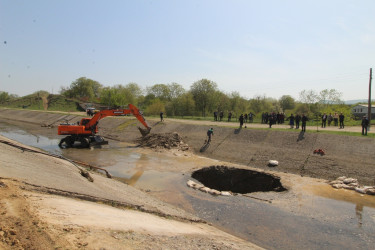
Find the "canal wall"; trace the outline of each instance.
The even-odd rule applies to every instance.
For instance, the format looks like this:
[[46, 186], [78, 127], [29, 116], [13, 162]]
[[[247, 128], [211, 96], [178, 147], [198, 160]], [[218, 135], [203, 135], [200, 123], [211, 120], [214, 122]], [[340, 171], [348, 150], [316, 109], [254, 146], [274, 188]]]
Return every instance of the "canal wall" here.
[[[308, 132], [304, 133], [299, 130], [286, 129], [282, 131], [268, 128], [260, 129], [245, 128], [241, 129], [219, 125], [214, 127], [214, 135], [210, 145], [204, 146], [208, 125], [186, 123], [167, 120], [161, 123], [158, 119], [146, 119], [152, 128], [151, 133], [166, 133], [177, 132], [190, 147], [195, 154], [232, 163], [236, 163], [262, 169], [293, 173], [299, 175], [332, 180], [342, 176], [357, 178], [362, 185], [375, 185], [375, 139], [366, 137], [327, 134], [323, 132]], [[78, 113], [58, 113], [20, 110], [0, 109], [0, 119], [4, 121], [15, 121], [35, 125], [35, 130], [40, 130], [42, 134], [47, 125], [57, 134], [57, 125], [62, 122], [75, 123], [85, 116]], [[100, 121], [99, 128], [101, 135], [107, 138], [132, 143], [141, 136], [137, 128], [141, 124], [133, 117], [108, 117]], [[272, 168], [268, 166], [268, 160], [277, 160], [280, 165]], [[321, 149], [325, 150], [325, 155], [313, 154], [314, 149]]]

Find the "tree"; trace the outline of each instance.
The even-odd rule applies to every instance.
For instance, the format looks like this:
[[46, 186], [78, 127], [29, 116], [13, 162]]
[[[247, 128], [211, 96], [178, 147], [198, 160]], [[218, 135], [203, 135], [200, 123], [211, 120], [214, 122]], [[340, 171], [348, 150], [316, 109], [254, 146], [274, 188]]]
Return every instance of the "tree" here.
[[169, 87], [169, 101], [167, 102], [166, 109], [168, 115], [174, 116], [177, 114], [177, 110], [179, 105], [179, 97], [180, 97], [186, 93], [186, 90], [180, 85], [176, 83], [172, 83], [167, 85], [168, 89]]
[[0, 103], [3, 103], [9, 101], [11, 98], [8, 92], [6, 92], [0, 91]]
[[135, 101], [134, 101], [130, 103], [136, 104], [139, 98], [142, 96], [143, 92], [143, 91], [139, 85], [135, 83], [128, 83], [124, 88], [128, 90], [132, 95], [132, 97], [133, 97]]
[[190, 91], [192, 93], [196, 106], [196, 108], [200, 110], [203, 116], [205, 117], [207, 111], [212, 111], [213, 97], [214, 94], [217, 89], [217, 84], [214, 82], [206, 79], [202, 79], [192, 84]]
[[309, 110], [309, 108], [307, 104], [303, 103], [297, 103], [296, 106], [295, 111], [296, 113], [301, 115], [302, 114], [308, 114]]
[[172, 83], [167, 85], [169, 89], [170, 98], [172, 99], [177, 98], [181, 96], [186, 93], [186, 91], [180, 84], [176, 83]]
[[13, 100], [19, 97], [18, 95], [14, 94], [9, 94], [8, 92], [0, 91], [0, 103], [2, 103]]
[[159, 112], [165, 112], [165, 106], [163, 102], [159, 99], [157, 98], [155, 99], [154, 99], [152, 103], [146, 108], [146, 111], [147, 115], [157, 115], [161, 113]]
[[283, 95], [279, 100], [279, 104], [283, 111], [287, 110], [288, 109], [294, 109], [295, 105], [295, 100], [289, 95]]
[[238, 109], [239, 103], [240, 103], [242, 98], [239, 93], [240, 92], [232, 92], [229, 96], [230, 100], [229, 109], [230, 111], [234, 111]]
[[156, 98], [154, 94], [147, 94], [143, 99], [141, 106], [147, 107], [149, 105], [153, 102]]
[[214, 109], [220, 112], [225, 110], [225, 111], [229, 110], [231, 105], [230, 104], [230, 98], [224, 93], [219, 90], [217, 90], [216, 92], [215, 90], [213, 104]]
[[147, 95], [152, 95], [156, 98], [157, 98], [161, 101], [170, 101], [171, 97], [170, 89], [169, 89], [168, 85], [164, 84], [156, 84], [152, 86], [147, 88], [146, 93], [147, 91]]
[[115, 94], [115, 91], [110, 87], [106, 87], [102, 89], [101, 96], [101, 103], [108, 106], [109, 107], [113, 106], [115, 102], [114, 98]]
[[320, 103], [326, 106], [326, 105], [337, 104], [341, 104], [343, 103], [341, 99], [342, 93], [337, 91], [338, 90], [333, 89], [327, 90], [329, 89], [325, 89], [321, 91], [320, 92], [318, 96], [317, 94], [317, 98]]
[[313, 90], [304, 90], [299, 93], [299, 98], [302, 103], [311, 104], [316, 103], [318, 99], [318, 97], [317, 93]]
[[304, 90], [299, 93], [299, 98], [301, 102], [302, 103], [306, 104], [306, 106], [309, 114], [311, 111], [312, 113], [316, 113], [319, 108], [317, 106], [318, 98], [318, 94], [313, 90]]
[[306, 104], [310, 113], [315, 113], [313, 114], [317, 117], [322, 113], [324, 109], [327, 109], [329, 105], [336, 104], [341, 104], [343, 103], [340, 98], [341, 98], [342, 93], [341, 93], [334, 89], [330, 90], [326, 89], [321, 91], [320, 90], [319, 95], [316, 91], [312, 90], [304, 90], [300, 92], [300, 100], [301, 102]]
[[109, 87], [102, 89], [101, 96], [101, 103], [102, 103], [110, 107], [114, 106], [123, 107], [127, 106], [130, 103], [136, 105], [136, 99], [134, 96], [132, 91], [126, 85], [125, 87], [121, 85], [117, 85], [113, 87]]
[[182, 117], [185, 116], [190, 116], [194, 114], [195, 106], [195, 102], [192, 93], [188, 92], [187, 92], [176, 98], [176, 104], [177, 102], [176, 109], [176, 115], [178, 115]]
[[272, 102], [265, 97], [267, 96], [263, 96], [257, 95], [258, 96], [254, 96], [254, 98], [250, 99], [250, 109], [252, 109], [256, 114], [262, 112], [268, 112], [272, 111]]
[[102, 88], [102, 85], [96, 81], [82, 77], [72, 82], [69, 88], [62, 88], [60, 92], [60, 93], [69, 98], [78, 98], [90, 101], [94, 101], [94, 98], [99, 98], [100, 96], [100, 92]]

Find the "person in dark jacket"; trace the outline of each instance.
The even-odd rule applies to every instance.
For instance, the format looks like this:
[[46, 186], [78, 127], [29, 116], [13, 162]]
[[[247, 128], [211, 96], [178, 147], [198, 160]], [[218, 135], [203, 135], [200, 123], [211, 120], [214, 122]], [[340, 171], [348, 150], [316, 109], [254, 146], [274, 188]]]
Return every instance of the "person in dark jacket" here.
[[339, 116], [340, 129], [344, 129], [344, 119], [345, 117], [342, 112]]
[[251, 112], [250, 112], [248, 116], [249, 118], [249, 122], [252, 123], [253, 123], [253, 120], [255, 115]]
[[272, 126], [274, 123], [274, 117], [271, 115], [269, 115], [268, 118], [269, 128], [272, 128]]
[[207, 143], [209, 143], [210, 142], [214, 132], [213, 133], [213, 128], [210, 128], [207, 132], [207, 138], [208, 136]]
[[333, 117], [331, 113], [328, 115], [327, 121], [328, 119], [328, 126], [331, 126], [332, 120], [333, 122]]
[[326, 126], [326, 122], [328, 117], [327, 116], [325, 112], [321, 118], [322, 118], [322, 128], [325, 128]]
[[295, 117], [296, 129], [299, 129], [300, 121], [301, 121], [301, 117], [298, 113]]
[[160, 112], [160, 119], [162, 123], [164, 120], [163, 115], [165, 114], [162, 112]]
[[242, 128], [244, 121], [244, 117], [242, 113], [239, 118], [240, 124], [240, 128]]
[[306, 132], [306, 122], [308, 121], [308, 117], [303, 114], [302, 115], [301, 121], [302, 123], [302, 128], [301, 126], [302, 130], [302, 131]]
[[290, 114], [292, 115], [287, 118], [289, 121], [290, 128], [294, 129], [292, 128], [294, 128], [294, 124], [295, 118], [293, 114]]
[[369, 123], [369, 121], [366, 116], [363, 116], [361, 124], [362, 126], [362, 135], [367, 135], [367, 131]]

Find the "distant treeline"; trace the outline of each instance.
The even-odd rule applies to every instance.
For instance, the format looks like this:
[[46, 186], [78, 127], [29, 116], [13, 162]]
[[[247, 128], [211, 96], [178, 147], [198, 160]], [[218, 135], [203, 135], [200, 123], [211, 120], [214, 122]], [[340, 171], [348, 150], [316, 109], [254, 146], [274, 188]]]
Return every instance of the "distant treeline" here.
[[[60, 94], [67, 98], [76, 100], [80, 102], [86, 102], [98, 103], [104, 106], [113, 107], [125, 107], [127, 104], [132, 103], [142, 110], [147, 115], [158, 115], [161, 111], [168, 116], [180, 117], [193, 116], [212, 116], [215, 111], [222, 111], [226, 114], [230, 112], [237, 118], [241, 113], [252, 113], [256, 115], [267, 112], [303, 113], [312, 116], [317, 116], [323, 113], [343, 112], [346, 116], [350, 117], [350, 108], [341, 101], [341, 93], [334, 89], [326, 89], [319, 92], [319, 93], [312, 90], [304, 90], [300, 92], [299, 101], [288, 95], [284, 95], [279, 99], [270, 98], [265, 96], [258, 95], [248, 99], [243, 97], [237, 92], [226, 93], [220, 90], [215, 82], [207, 79], [202, 79], [193, 83], [187, 91], [179, 83], [157, 84], [143, 89], [136, 83], [121, 84], [110, 87], [106, 87], [94, 80], [82, 77], [71, 83], [69, 87], [61, 87]], [[4, 104], [10, 101], [19, 98], [15, 95], [0, 91], [0, 104]], [[39, 91], [34, 93], [34, 96], [48, 95], [47, 91]]]

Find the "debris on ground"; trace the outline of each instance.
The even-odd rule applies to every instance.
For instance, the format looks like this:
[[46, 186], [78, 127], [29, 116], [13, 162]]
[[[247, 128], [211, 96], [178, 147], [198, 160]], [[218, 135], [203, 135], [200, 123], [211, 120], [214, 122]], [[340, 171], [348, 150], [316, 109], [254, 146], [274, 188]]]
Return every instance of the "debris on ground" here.
[[173, 149], [171, 148], [182, 150], [180, 151], [185, 151], [189, 150], [189, 148], [188, 144], [184, 143], [181, 136], [176, 132], [172, 132], [174, 133], [165, 133], [155, 134], [155, 133], [147, 135], [137, 139], [136, 142], [137, 143], [142, 147], [147, 147], [157, 149]]
[[203, 192], [208, 193], [215, 196], [220, 195], [227, 196], [231, 196], [232, 194], [228, 191], [220, 191], [213, 189], [207, 187], [199, 183], [197, 183], [191, 180], [188, 180], [186, 185], [194, 189], [199, 190]]
[[345, 189], [353, 190], [357, 192], [362, 194], [375, 195], [375, 186], [360, 186], [357, 179], [353, 178], [348, 178], [345, 176], [341, 176], [343, 177], [339, 177], [335, 180], [330, 182], [330, 184], [333, 188], [340, 189], [342, 188]]
[[315, 154], [319, 154], [323, 156], [324, 154], [325, 156], [325, 151], [322, 149], [316, 149], [312, 152]]
[[279, 165], [279, 162], [276, 160], [269, 160], [268, 165], [270, 167], [274, 167]]

